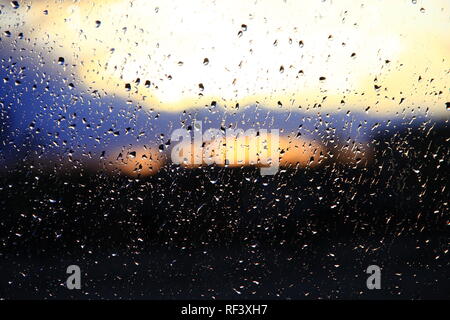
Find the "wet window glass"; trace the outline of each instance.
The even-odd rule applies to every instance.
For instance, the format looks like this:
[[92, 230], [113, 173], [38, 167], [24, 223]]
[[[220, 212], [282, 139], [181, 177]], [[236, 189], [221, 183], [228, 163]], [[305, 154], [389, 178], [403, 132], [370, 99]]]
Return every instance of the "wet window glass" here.
[[447, 0], [423, 1], [300, 1], [248, 0], [231, 1], [131, 0], [85, 1], [0, 1], [0, 270], [0, 299], [234, 299], [241, 298], [260, 299], [449, 298], [449, 217], [450, 4]]

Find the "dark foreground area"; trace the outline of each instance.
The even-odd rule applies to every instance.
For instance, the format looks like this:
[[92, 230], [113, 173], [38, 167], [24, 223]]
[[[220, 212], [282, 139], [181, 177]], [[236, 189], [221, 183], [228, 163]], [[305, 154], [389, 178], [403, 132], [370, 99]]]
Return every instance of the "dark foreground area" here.
[[[409, 130], [390, 136], [379, 136], [372, 143], [374, 150], [373, 161], [366, 166], [346, 166], [329, 160], [316, 169], [286, 169], [273, 176], [261, 177], [257, 169], [247, 168], [241, 169], [207, 168], [192, 170], [173, 167], [165, 168], [155, 176], [139, 179], [80, 169], [65, 172], [40, 170], [38, 163], [18, 166], [1, 177], [0, 204], [2, 209], [0, 223], [0, 299], [80, 298], [195, 299], [199, 298], [238, 299], [388, 298], [446, 299], [450, 298], [449, 209], [449, 132], [447, 124], [438, 128]], [[68, 290], [65, 286], [67, 265], [78, 264], [82, 272], [82, 290]], [[371, 264], [380, 265], [382, 289], [368, 291], [366, 268]]]

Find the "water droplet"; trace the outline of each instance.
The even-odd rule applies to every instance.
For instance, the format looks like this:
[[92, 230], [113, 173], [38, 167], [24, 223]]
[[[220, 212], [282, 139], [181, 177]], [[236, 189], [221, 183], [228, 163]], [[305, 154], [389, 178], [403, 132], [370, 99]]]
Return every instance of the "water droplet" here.
[[18, 2], [19, 1], [11, 1], [11, 5], [13, 8], [14, 9], [18, 9], [20, 6]]

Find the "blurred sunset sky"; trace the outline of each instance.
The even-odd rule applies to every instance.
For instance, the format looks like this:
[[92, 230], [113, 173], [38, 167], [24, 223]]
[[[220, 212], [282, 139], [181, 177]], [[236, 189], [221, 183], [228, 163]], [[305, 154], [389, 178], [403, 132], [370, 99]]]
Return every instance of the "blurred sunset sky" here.
[[147, 1], [100, 1], [34, 1], [2, 2], [0, 25], [3, 32], [9, 31], [13, 42], [14, 36], [21, 33], [35, 55], [39, 55], [47, 64], [63, 64], [69, 72], [74, 72], [81, 85], [86, 89], [97, 90], [102, 94], [131, 99], [147, 108], [169, 112], [209, 106], [213, 100], [226, 110], [235, 110], [245, 105], [259, 104], [265, 107], [293, 111], [325, 111], [354, 110], [363, 112], [367, 110], [374, 115], [402, 114], [405, 110], [424, 115], [427, 108], [433, 116], [446, 117], [445, 103], [450, 100], [450, 2], [446, 0], [423, 1], [419, 0], [367, 1], [341, 0], [314, 1], [238, 0], [221, 1], [181, 0]]

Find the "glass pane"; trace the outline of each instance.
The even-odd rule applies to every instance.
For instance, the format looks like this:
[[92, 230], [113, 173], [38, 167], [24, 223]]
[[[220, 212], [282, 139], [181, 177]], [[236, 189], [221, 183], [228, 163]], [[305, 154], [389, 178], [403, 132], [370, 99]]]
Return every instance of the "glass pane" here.
[[[423, 1], [272, 1], [268, 0], [210, 1], [64, 1], [0, 1], [0, 269], [0, 298], [88, 298], [207, 299], [218, 298], [346, 299], [351, 298], [446, 298], [449, 290], [449, 173], [450, 50], [450, 4], [447, 0]], [[82, 287], [71, 290], [66, 286], [68, 266], [80, 266]], [[366, 286], [372, 264], [381, 269], [381, 288]]]

